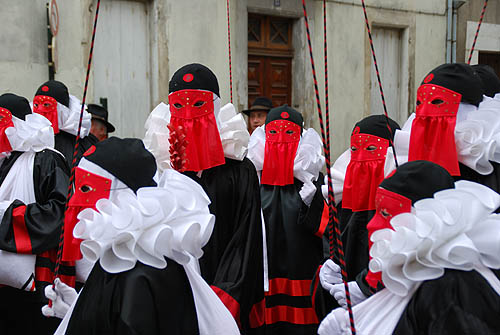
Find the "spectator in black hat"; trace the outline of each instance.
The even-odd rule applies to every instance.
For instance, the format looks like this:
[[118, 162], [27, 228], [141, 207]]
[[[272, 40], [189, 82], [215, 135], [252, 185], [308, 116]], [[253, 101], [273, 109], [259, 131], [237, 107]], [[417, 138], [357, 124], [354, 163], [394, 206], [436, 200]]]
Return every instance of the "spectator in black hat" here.
[[111, 133], [115, 131], [115, 127], [108, 121], [108, 111], [102, 106], [95, 104], [89, 104], [87, 107], [88, 112], [92, 115], [91, 122], [91, 126], [90, 133], [97, 137], [100, 142], [108, 138], [108, 133]]
[[268, 98], [263, 96], [261, 97], [257, 97], [254, 101], [251, 106], [248, 110], [241, 111], [248, 116], [248, 130], [250, 134], [258, 127], [264, 125], [267, 115], [269, 111], [273, 106], [271, 100]]

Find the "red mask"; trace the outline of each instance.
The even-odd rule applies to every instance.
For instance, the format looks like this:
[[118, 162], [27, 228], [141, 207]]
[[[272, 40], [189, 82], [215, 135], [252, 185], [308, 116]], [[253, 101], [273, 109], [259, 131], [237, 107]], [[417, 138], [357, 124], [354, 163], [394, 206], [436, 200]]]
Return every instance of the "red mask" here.
[[416, 116], [412, 124], [408, 161], [421, 160], [425, 160], [433, 162], [442, 166], [453, 176], [459, 176], [460, 174], [454, 134], [457, 113], [461, 99], [461, 94], [437, 85], [425, 84], [420, 86], [417, 92], [417, 99]]
[[78, 221], [77, 216], [81, 211], [87, 208], [95, 208], [97, 201], [104, 198], [108, 199], [110, 194], [111, 180], [107, 178], [97, 175], [77, 167], [75, 173], [75, 191], [68, 203], [68, 209], [65, 215], [64, 232], [63, 261], [74, 261], [81, 258], [80, 247], [81, 240], [74, 238], [73, 231], [75, 226]]
[[[295, 123], [287, 120], [280, 119], [270, 122], [265, 125], [266, 136], [264, 161], [261, 180], [261, 184], [282, 186], [294, 183], [294, 177], [293, 172], [294, 162], [301, 134], [301, 127]], [[282, 116], [288, 116], [285, 111]]]
[[224, 153], [214, 113], [214, 95], [212, 92], [197, 90], [181, 90], [170, 94], [169, 96], [170, 112], [171, 110], [170, 128], [185, 136], [186, 152], [182, 154], [185, 161], [181, 170], [184, 171], [199, 171], [225, 164], [225, 160]]
[[10, 127], [14, 127], [12, 119], [12, 115], [10, 111], [8, 109], [0, 107], [0, 153], [7, 152], [11, 152], [12, 148], [7, 136], [5, 133], [5, 130]]
[[378, 186], [384, 178], [384, 169], [386, 156], [389, 145], [389, 140], [372, 135], [364, 134], [360, 134], [355, 132], [351, 137], [351, 159], [347, 169], [344, 183], [342, 201], [342, 207], [350, 209], [354, 212], [360, 211], [375, 210], [375, 197]]
[[[368, 235], [368, 240], [369, 250], [372, 247], [371, 236], [375, 231], [388, 228], [393, 229], [390, 223], [390, 221], [393, 217], [402, 213], [411, 212], [411, 200], [401, 195], [379, 187], [376, 193], [375, 203], [376, 207], [376, 213], [367, 225]], [[378, 282], [382, 282], [381, 276], [381, 272], [374, 273], [370, 272], [365, 279], [371, 287], [376, 288]]]
[[46, 118], [52, 123], [52, 127], [54, 131], [54, 135], [55, 134], [59, 133], [58, 122], [57, 102], [54, 98], [47, 96], [38, 95], [34, 97], [33, 104], [33, 112], [40, 114]]

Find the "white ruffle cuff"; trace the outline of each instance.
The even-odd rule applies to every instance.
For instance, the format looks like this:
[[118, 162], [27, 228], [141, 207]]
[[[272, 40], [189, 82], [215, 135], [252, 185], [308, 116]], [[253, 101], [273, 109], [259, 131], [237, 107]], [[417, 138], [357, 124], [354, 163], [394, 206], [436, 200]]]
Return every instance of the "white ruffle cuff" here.
[[13, 116], [12, 119], [14, 127], [8, 127], [5, 131], [13, 151], [28, 152], [28, 151], [39, 152], [47, 148], [54, 148], [54, 136], [53, 129], [49, 120], [39, 114], [33, 113], [25, 116], [25, 120], [17, 119], [19, 118]]

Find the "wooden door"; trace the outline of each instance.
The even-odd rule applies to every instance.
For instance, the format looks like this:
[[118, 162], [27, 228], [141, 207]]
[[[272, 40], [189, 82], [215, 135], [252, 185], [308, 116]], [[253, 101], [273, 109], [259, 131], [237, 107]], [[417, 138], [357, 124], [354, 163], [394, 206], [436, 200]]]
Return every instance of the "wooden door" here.
[[144, 134], [144, 123], [151, 110], [150, 81], [150, 66], [147, 4], [142, 1], [114, 0], [106, 0], [101, 3], [97, 28], [93, 65], [94, 95], [94, 102], [102, 104], [106, 103], [109, 114], [109, 121], [117, 128], [113, 136], [142, 138]]
[[291, 105], [291, 80], [292, 76], [291, 69], [293, 51], [291, 42], [292, 38], [291, 32], [292, 23], [289, 19], [249, 14], [248, 33], [248, 102], [249, 107], [257, 96], [268, 96], [272, 101], [274, 106], [279, 106], [283, 104]]

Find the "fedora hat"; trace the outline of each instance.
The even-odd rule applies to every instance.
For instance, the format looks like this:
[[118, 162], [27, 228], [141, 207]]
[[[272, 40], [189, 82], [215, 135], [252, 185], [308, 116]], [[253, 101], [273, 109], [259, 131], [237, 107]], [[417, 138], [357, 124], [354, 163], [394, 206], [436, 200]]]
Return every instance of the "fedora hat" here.
[[262, 111], [267, 112], [271, 109], [273, 108], [271, 100], [269, 98], [261, 96], [262, 97], [257, 97], [253, 102], [250, 108], [241, 112], [245, 113], [248, 117], [251, 111]]
[[90, 104], [88, 105], [87, 106], [87, 111], [91, 114], [92, 118], [92, 119], [96, 119], [104, 123], [107, 129], [108, 133], [111, 133], [115, 131], [115, 127], [110, 123], [108, 121], [108, 111], [103, 107], [99, 105], [95, 104]]

